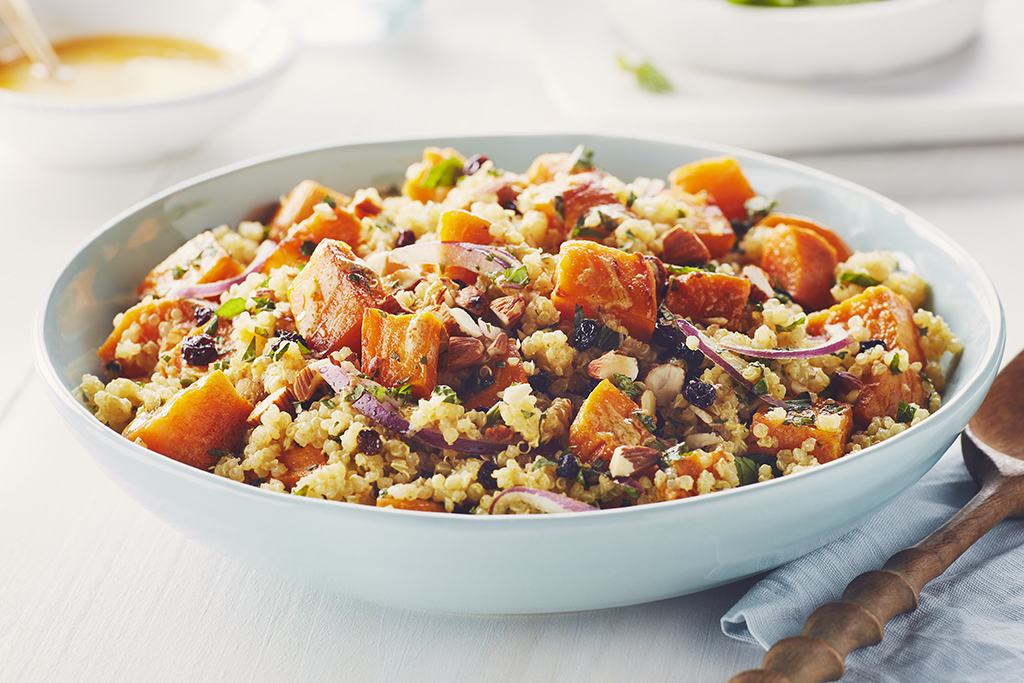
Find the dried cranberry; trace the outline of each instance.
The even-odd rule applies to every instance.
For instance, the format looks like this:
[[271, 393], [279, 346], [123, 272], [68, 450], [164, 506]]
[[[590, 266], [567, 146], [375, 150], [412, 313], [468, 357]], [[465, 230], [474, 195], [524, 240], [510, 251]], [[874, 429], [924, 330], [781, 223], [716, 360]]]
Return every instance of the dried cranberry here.
[[530, 385], [534, 392], [547, 393], [550, 391], [552, 383], [550, 376], [542, 372], [539, 372], [530, 376], [528, 380]]
[[559, 459], [555, 472], [556, 476], [568, 479], [575, 479], [581, 469], [579, 461], [573, 453], [570, 451], [563, 454]]
[[488, 161], [488, 157], [481, 154], [476, 154], [469, 158], [465, 163], [463, 169], [463, 175], [468, 176], [472, 175], [477, 172], [486, 161]]
[[188, 337], [181, 343], [182, 355], [186, 363], [192, 366], [205, 366], [217, 358], [219, 354], [214, 339], [208, 335], [204, 334], [200, 334], [194, 336]]
[[214, 313], [213, 309], [200, 305], [195, 305], [193, 308], [194, 317], [198, 325], [202, 325], [208, 322]]
[[383, 445], [379, 434], [375, 431], [371, 429], [362, 429], [357, 436], [357, 447], [359, 451], [367, 455], [377, 455], [382, 451]]
[[686, 383], [683, 393], [685, 398], [690, 404], [702, 409], [710, 407], [714, 403], [716, 396], [716, 391], [714, 385], [695, 379], [691, 379]]
[[415, 233], [411, 230], [402, 230], [399, 234], [396, 240], [396, 248], [399, 248], [411, 245], [416, 241]]
[[881, 346], [884, 351], [888, 351], [887, 343], [883, 340], [877, 339], [872, 339], [860, 343], [859, 348], [859, 352], [864, 352], [876, 347]]
[[478, 469], [477, 478], [477, 482], [487, 489], [492, 490], [497, 488], [497, 483], [492, 474], [499, 469], [498, 465], [491, 461], [483, 461]]
[[572, 341], [573, 347], [580, 351], [588, 349], [595, 343], [599, 329], [595, 321], [588, 319], [583, 319], [577, 326], [573, 334]]

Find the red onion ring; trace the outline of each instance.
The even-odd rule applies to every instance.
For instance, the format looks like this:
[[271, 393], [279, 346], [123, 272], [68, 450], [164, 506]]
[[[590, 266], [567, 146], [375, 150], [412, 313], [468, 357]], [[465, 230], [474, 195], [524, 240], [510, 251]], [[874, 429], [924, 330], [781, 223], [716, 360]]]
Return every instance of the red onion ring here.
[[278, 246], [277, 242], [270, 240], [265, 240], [258, 247], [253, 261], [238, 276], [208, 283], [188, 285], [181, 285], [172, 287], [167, 296], [186, 298], [197, 298], [208, 299], [219, 295], [226, 291], [233, 285], [243, 281], [252, 273], [258, 271]]
[[847, 331], [840, 326], [833, 326], [833, 332], [823, 343], [813, 347], [802, 349], [759, 349], [740, 346], [719, 342], [715, 343], [722, 348], [740, 354], [759, 358], [776, 359], [806, 359], [830, 354], [844, 349], [853, 342]]
[[[597, 508], [560, 494], [524, 487], [513, 487], [504, 491], [495, 497], [489, 509], [489, 514], [502, 514], [512, 502], [521, 501], [528, 503], [545, 513], [587, 512], [596, 510]], [[499, 501], [503, 502], [499, 508]]]
[[[493, 277], [503, 275], [506, 270], [521, 268], [522, 263], [502, 248], [465, 242], [434, 242], [419, 242], [392, 250], [387, 256], [382, 266], [382, 275], [391, 272], [395, 266], [410, 268], [431, 265], [455, 266]], [[503, 283], [512, 289], [522, 287], [514, 283]]]

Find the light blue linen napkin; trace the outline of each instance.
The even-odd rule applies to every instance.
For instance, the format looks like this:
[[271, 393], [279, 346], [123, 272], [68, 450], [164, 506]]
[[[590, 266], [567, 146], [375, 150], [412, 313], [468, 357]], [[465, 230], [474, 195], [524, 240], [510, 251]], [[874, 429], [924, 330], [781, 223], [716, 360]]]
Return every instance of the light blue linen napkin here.
[[[890, 620], [881, 645], [858, 649], [848, 655], [843, 683], [881, 682], [988, 683], [1024, 681], [1024, 520], [1007, 519], [965, 552], [945, 573], [923, 588], [917, 610]], [[920, 541], [952, 516], [978, 491], [963, 463], [958, 441], [920, 481], [861, 526], [836, 541], [771, 572], [746, 593], [720, 621], [725, 635], [768, 648], [781, 638], [799, 635], [808, 616], [819, 606], [839, 599], [848, 582], [862, 572], [880, 568], [891, 555]]]

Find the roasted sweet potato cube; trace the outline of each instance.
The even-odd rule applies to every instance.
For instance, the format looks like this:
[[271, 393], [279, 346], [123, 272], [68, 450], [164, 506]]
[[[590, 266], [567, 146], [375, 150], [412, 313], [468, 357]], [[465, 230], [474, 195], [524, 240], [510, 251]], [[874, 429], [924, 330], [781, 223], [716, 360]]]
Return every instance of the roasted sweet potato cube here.
[[284, 484], [286, 490], [291, 490], [301, 478], [318, 467], [326, 463], [327, 457], [320, 448], [312, 445], [302, 446], [295, 446], [284, 450], [276, 459], [287, 468], [286, 472], [275, 477]]
[[[614, 193], [604, 187], [600, 175], [594, 171], [574, 176], [569, 186], [563, 193], [565, 227], [576, 237], [601, 239], [608, 237], [613, 231], [620, 219], [635, 215], [619, 199]], [[583, 221], [593, 211], [600, 212], [605, 218], [599, 226], [586, 228], [582, 226]]]
[[408, 383], [413, 399], [427, 398], [436, 386], [440, 340], [443, 329], [442, 322], [430, 311], [407, 315], [391, 315], [380, 310], [369, 308], [363, 312], [362, 331], [362, 370], [386, 387], [392, 388]]
[[364, 264], [350, 259], [351, 250], [345, 243], [325, 238], [316, 248], [307, 265], [295, 278], [290, 288], [290, 301], [297, 331], [306, 341], [310, 349], [321, 354], [327, 354], [345, 347], [357, 350], [360, 346], [360, 332], [365, 309], [379, 307], [386, 297], [376, 273]]
[[334, 208], [328, 213], [313, 212], [310, 216], [291, 228], [286, 237], [280, 241], [277, 248], [269, 257], [260, 270], [268, 274], [272, 269], [285, 265], [300, 266], [306, 263], [317, 245], [325, 239], [335, 240], [350, 248], [348, 253], [351, 260], [358, 259], [352, 249], [359, 245], [361, 230], [361, 223], [353, 214], [343, 208]]
[[656, 260], [639, 254], [628, 253], [594, 242], [573, 239], [560, 245], [560, 258], [555, 275], [555, 288], [551, 297], [563, 320], [573, 320], [577, 304], [587, 316], [604, 322], [613, 321], [625, 327], [631, 336], [645, 342], [649, 340], [655, 325], [658, 305], [657, 294], [661, 273]]
[[643, 445], [648, 433], [645, 427], [632, 415], [640, 408], [610, 381], [606, 379], [600, 382], [585, 400], [570, 427], [569, 442], [577, 456], [583, 462], [588, 463], [600, 460], [609, 462], [617, 446]]
[[735, 158], [730, 156], [724, 156], [699, 160], [677, 168], [669, 174], [668, 179], [670, 185], [690, 194], [696, 194], [704, 190], [729, 220], [744, 219], [748, 216], [744, 202], [756, 196]]
[[538, 185], [553, 181], [557, 172], [566, 172], [570, 170], [569, 161], [572, 156], [568, 153], [544, 153], [537, 157], [531, 164], [525, 174], [528, 183], [532, 185]]
[[523, 368], [521, 356], [515, 344], [509, 343], [505, 355], [490, 359], [477, 367], [474, 374], [466, 381], [468, 390], [473, 392], [462, 400], [467, 409], [489, 409], [499, 401], [499, 394], [512, 385], [527, 382], [528, 378]]
[[492, 238], [489, 231], [490, 222], [486, 219], [461, 209], [454, 209], [442, 213], [439, 220], [439, 237], [441, 241], [466, 242], [477, 244], [487, 245], [492, 243]]
[[124, 312], [115, 328], [98, 350], [98, 354], [110, 373], [132, 378], [149, 377], [157, 363], [159, 355], [175, 347], [195, 326], [195, 304], [187, 299], [175, 298], [165, 298], [139, 303]]
[[735, 245], [737, 237], [730, 222], [719, 207], [709, 202], [707, 195], [703, 194], [694, 195], [670, 186], [666, 191], [680, 204], [685, 215], [684, 224], [677, 227], [690, 231], [697, 236], [707, 249], [712, 259], [720, 259], [727, 255]]
[[395, 509], [419, 511], [422, 512], [445, 512], [444, 505], [433, 500], [429, 499], [401, 499], [386, 495], [377, 498], [375, 503], [376, 507], [390, 507]]
[[816, 233], [830, 243], [836, 250], [838, 262], [843, 263], [852, 256], [853, 252], [837, 234], [820, 224], [808, 218], [791, 214], [771, 213], [757, 223], [755, 227], [762, 227], [773, 228], [783, 224], [807, 229]]
[[836, 249], [824, 238], [812, 230], [788, 225], [781, 225], [768, 232], [764, 239], [762, 254], [761, 268], [779, 283], [794, 300], [810, 311], [814, 311], [829, 307], [835, 302], [830, 291], [834, 283], [834, 271], [838, 261]]
[[[825, 324], [845, 324], [854, 316], [859, 316], [873, 339], [883, 340], [889, 350], [906, 350], [910, 364], [923, 362], [924, 356], [920, 346], [918, 329], [913, 320], [913, 308], [905, 297], [882, 285], [868, 288], [861, 293], [827, 309], [808, 316], [808, 333], [823, 334]], [[895, 374], [886, 366], [873, 369], [860, 378], [865, 385], [854, 402], [854, 419], [859, 426], [866, 426], [875, 417], [886, 416], [895, 417], [900, 402], [922, 405], [925, 398], [923, 385], [918, 371], [909, 370]]]
[[239, 274], [245, 269], [240, 263], [231, 257], [217, 241], [212, 231], [205, 231], [184, 244], [151, 271], [143, 280], [137, 290], [138, 297], [142, 298], [148, 295], [165, 296], [177, 285], [207, 283], [229, 278]]
[[147, 448], [173, 459], [200, 469], [208, 469], [216, 464], [222, 452], [232, 452], [239, 446], [247, 428], [247, 418], [254, 406], [238, 394], [224, 373], [218, 370], [206, 375], [174, 396], [160, 408], [150, 414], [142, 413], [125, 428], [123, 435], [131, 441], [141, 438]]
[[454, 148], [443, 148], [429, 147], [424, 150], [422, 161], [416, 166], [412, 176], [407, 178], [402, 189], [403, 194], [414, 200], [425, 203], [429, 201], [442, 202], [462, 174], [466, 159]]
[[[803, 449], [823, 464], [843, 456], [853, 425], [851, 405], [828, 399], [822, 399], [815, 402], [810, 408], [788, 411], [784, 409], [765, 406], [754, 415], [752, 421], [750, 450], [775, 455], [781, 450]], [[766, 447], [758, 444], [757, 439], [776, 441], [775, 445]], [[813, 448], [806, 449], [807, 439], [814, 439]]]
[[692, 319], [724, 318], [726, 327], [733, 330], [740, 329], [751, 286], [748, 279], [720, 273], [714, 273], [703, 271], [693, 271], [670, 277], [665, 298], [665, 306], [675, 314]]
[[719, 470], [722, 462], [729, 459], [729, 454], [721, 447], [709, 453], [701, 450], [686, 453], [673, 460], [671, 465], [677, 478], [684, 481], [689, 476], [689, 486], [684, 485], [678, 488], [670, 488], [664, 485], [657, 489], [659, 500], [673, 500], [697, 496], [701, 486], [698, 482], [707, 472], [713, 480], [720, 481], [725, 478]]
[[325, 198], [329, 198], [337, 207], [345, 207], [351, 202], [351, 198], [341, 193], [326, 187], [312, 180], [304, 180], [291, 191], [282, 202], [270, 224], [270, 238], [279, 241], [285, 237], [292, 225], [304, 221], [312, 215], [314, 206], [325, 202]]

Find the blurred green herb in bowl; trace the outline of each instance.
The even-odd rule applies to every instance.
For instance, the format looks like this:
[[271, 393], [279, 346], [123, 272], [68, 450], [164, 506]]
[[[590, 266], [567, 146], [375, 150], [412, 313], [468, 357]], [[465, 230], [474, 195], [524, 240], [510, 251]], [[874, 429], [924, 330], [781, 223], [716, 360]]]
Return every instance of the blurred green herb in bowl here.
[[635, 74], [639, 86], [648, 91], [654, 93], [666, 93], [671, 92], [673, 88], [671, 84], [664, 75], [659, 72], [651, 63], [645, 61], [635, 66], [630, 66], [620, 54], [617, 59], [621, 68]]

